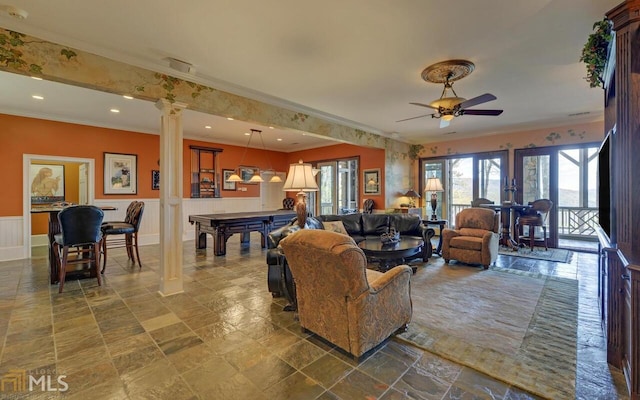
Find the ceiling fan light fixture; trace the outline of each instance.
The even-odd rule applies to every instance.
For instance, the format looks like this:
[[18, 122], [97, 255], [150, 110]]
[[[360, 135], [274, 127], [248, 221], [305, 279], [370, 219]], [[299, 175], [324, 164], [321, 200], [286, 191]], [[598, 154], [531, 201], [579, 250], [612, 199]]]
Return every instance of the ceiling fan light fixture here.
[[443, 97], [428, 104], [436, 108], [452, 109], [452, 108], [466, 100], [465, 98], [457, 97]]
[[441, 119], [445, 121], [450, 121], [454, 119], [455, 115], [453, 114], [444, 114], [446, 115], [442, 115]]

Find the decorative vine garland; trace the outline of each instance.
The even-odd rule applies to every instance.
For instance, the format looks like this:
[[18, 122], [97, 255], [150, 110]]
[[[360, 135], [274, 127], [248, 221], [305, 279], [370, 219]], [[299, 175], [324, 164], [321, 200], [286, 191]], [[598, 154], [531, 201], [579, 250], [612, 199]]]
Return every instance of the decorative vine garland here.
[[602, 86], [604, 82], [602, 78], [607, 61], [609, 44], [612, 39], [612, 25], [610, 20], [604, 19], [593, 24], [593, 28], [595, 32], [589, 35], [588, 39], [582, 50], [580, 61], [586, 63], [587, 75], [585, 78], [589, 83], [591, 88]]

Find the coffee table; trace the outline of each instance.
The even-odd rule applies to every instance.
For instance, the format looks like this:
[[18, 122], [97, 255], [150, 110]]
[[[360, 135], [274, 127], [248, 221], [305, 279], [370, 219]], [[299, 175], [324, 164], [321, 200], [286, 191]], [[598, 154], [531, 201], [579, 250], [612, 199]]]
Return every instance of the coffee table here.
[[[412, 258], [421, 253], [424, 243], [423, 239], [410, 237], [401, 237], [400, 242], [389, 244], [383, 244], [379, 237], [368, 237], [357, 244], [363, 251], [368, 261], [378, 263], [380, 272], [385, 272], [397, 265], [403, 264], [408, 259]], [[417, 267], [412, 266], [413, 273], [416, 273]]]

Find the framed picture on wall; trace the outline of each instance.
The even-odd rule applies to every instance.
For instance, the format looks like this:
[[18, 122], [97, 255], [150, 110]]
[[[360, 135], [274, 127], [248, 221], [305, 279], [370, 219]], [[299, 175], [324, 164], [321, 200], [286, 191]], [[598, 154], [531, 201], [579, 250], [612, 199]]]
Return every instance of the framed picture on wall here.
[[64, 165], [30, 164], [30, 174], [29, 178], [31, 194], [31, 204], [47, 204], [65, 201], [64, 172]]
[[222, 190], [236, 190], [236, 182], [227, 182], [228, 178], [236, 172], [233, 170], [229, 170], [223, 169], [223, 185]]
[[242, 184], [257, 184], [257, 182], [250, 182], [251, 177], [256, 173], [259, 173], [259, 169], [257, 167], [249, 166], [240, 166], [239, 169], [239, 175], [242, 179], [243, 180]]
[[371, 195], [380, 195], [380, 169], [379, 168], [375, 169], [367, 169], [363, 170], [363, 178], [364, 194]]
[[159, 190], [160, 188], [160, 171], [158, 170], [152, 170], [152, 190]]
[[104, 152], [104, 194], [137, 194], [137, 155], [130, 154], [108, 153]]

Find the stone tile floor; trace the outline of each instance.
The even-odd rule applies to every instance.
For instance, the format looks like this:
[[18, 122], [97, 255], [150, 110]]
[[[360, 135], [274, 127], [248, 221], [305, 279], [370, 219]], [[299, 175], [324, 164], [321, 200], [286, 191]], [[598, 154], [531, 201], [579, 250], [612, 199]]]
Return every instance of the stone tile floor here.
[[[0, 356], [1, 398], [6, 399], [306, 399], [535, 399], [530, 395], [468, 368], [391, 339], [369, 353], [358, 363], [315, 336], [302, 333], [292, 313], [283, 311], [284, 299], [275, 299], [267, 292], [265, 254], [254, 236], [251, 245], [243, 247], [232, 237], [225, 257], [213, 257], [211, 249], [195, 252], [193, 240], [184, 243], [184, 293], [167, 297], [158, 295], [158, 245], [141, 247], [142, 269], [130, 265], [123, 250], [111, 250], [103, 287], [98, 287], [95, 279], [67, 281], [64, 294], [57, 294], [57, 286], [48, 285], [47, 256], [0, 263]], [[574, 253], [572, 262], [565, 264], [505, 256], [499, 256], [497, 266], [580, 279], [578, 348], [577, 399], [626, 399], [623, 374], [607, 364], [597, 305], [597, 258], [595, 254]], [[33, 391], [14, 391], [8, 379], [16, 374], [42, 380], [32, 385]], [[62, 389], [67, 391], [41, 391], [45, 389]], [[443, 262], [436, 256], [431, 262]]]

